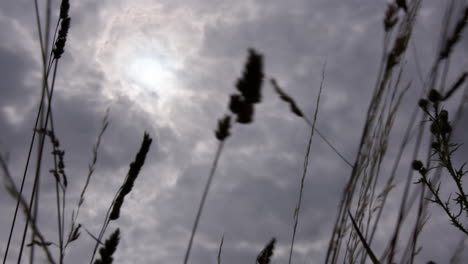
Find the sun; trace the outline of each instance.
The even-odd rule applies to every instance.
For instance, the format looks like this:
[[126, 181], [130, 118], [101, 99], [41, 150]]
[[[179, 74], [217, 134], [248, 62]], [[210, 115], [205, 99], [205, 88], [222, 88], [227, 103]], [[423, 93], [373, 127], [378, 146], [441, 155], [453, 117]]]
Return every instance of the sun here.
[[167, 95], [170, 91], [170, 87], [174, 77], [174, 74], [169, 65], [156, 55], [146, 54], [148, 55], [136, 55], [128, 61], [128, 68], [125, 74], [127, 79], [130, 83], [138, 86], [143, 89], [153, 92], [161, 96]]
[[134, 0], [130, 6], [123, 5], [116, 8], [116, 15], [107, 19], [104, 27], [96, 40], [94, 54], [96, 65], [105, 78], [104, 93], [111, 101], [129, 101], [151, 113], [163, 114], [174, 110], [177, 102], [188, 100], [194, 93], [190, 85], [193, 81], [194, 71], [187, 68], [197, 59], [205, 37], [203, 24], [194, 23], [195, 19], [191, 11], [184, 9], [168, 13], [161, 5], [155, 4], [150, 0]]
[[144, 100], [161, 103], [169, 101], [177, 92], [177, 73], [181, 67], [176, 56], [168, 49], [161, 45], [154, 45], [151, 39], [142, 34], [134, 34], [116, 39], [114, 46], [116, 46], [112, 54], [109, 54], [110, 67], [109, 71], [112, 77], [117, 83], [119, 87], [120, 94], [141, 102]]
[[156, 59], [147, 57], [148, 58], [136, 58], [129, 66], [129, 77], [134, 81], [146, 86], [150, 87], [156, 85], [160, 82], [170, 77], [170, 73], [166, 68], [165, 70], [163, 65]]

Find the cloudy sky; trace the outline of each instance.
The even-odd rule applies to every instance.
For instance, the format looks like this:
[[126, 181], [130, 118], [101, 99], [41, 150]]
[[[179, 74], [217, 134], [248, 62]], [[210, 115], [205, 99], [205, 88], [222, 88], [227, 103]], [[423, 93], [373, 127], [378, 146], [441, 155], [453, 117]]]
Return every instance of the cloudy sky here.
[[[235, 91], [235, 82], [241, 75], [249, 47], [264, 55], [266, 78], [274, 77], [297, 101], [307, 115], [312, 117], [325, 62], [325, 77], [317, 127], [349, 160], [354, 161], [367, 110], [375, 83], [382, 51], [383, 29], [382, 23], [387, 0], [269, 0], [160, 0], [80, 0], [71, 2], [70, 14], [72, 22], [65, 53], [60, 61], [53, 105], [55, 131], [64, 150], [69, 184], [67, 196], [67, 220], [75, 207], [87, 174], [92, 152], [106, 109], [110, 109], [108, 127], [99, 150], [97, 166], [78, 220], [92, 233], [97, 234], [113, 196], [123, 181], [129, 164], [133, 159], [146, 130], [154, 139], [144, 167], [131, 193], [125, 201], [120, 219], [111, 223], [108, 233], [119, 226], [122, 236], [115, 258], [115, 263], [182, 263], [198, 205], [215, 153], [217, 142], [213, 133], [219, 119], [226, 113], [229, 96]], [[287, 105], [279, 99], [266, 80], [263, 86], [263, 101], [255, 108], [255, 123], [247, 125], [236, 124], [222, 154], [192, 250], [190, 263], [215, 263], [220, 239], [224, 235], [222, 263], [253, 263], [258, 253], [273, 236], [279, 239], [273, 263], [287, 262], [292, 230], [294, 209], [297, 201], [304, 156], [310, 131], [308, 125], [290, 113]], [[9, 168], [18, 185], [21, 179], [39, 100], [41, 84], [41, 66], [33, 0], [0, 1], [0, 152], [8, 157]], [[324, 259], [342, 191], [351, 170], [320, 138], [314, 137], [293, 259], [293, 263], [322, 263]], [[425, 77], [434, 58], [444, 7], [444, 1], [426, 0], [420, 10], [411, 47], [405, 58], [404, 82], [413, 81], [413, 85], [400, 110], [391, 139], [397, 146], [421, 87], [415, 62], [416, 53]], [[415, 263], [424, 263], [430, 259], [447, 264], [461, 237], [438, 208], [432, 207], [432, 215], [421, 238], [422, 251]], [[49, 156], [45, 161], [41, 187], [39, 223], [48, 240], [56, 241], [55, 190], [52, 176], [46, 173], [52, 166]], [[395, 221], [402, 185], [397, 185], [390, 198], [389, 207], [377, 239], [375, 251], [380, 255], [383, 251]], [[3, 257], [15, 203], [3, 189], [0, 193], [0, 247]], [[90, 258], [93, 240], [83, 229], [80, 239], [68, 247], [65, 263], [82, 263]], [[465, 36], [457, 48], [449, 76], [453, 77], [468, 69], [468, 40]], [[8, 263], [14, 263], [23, 224], [21, 220], [15, 231]], [[397, 182], [403, 181], [410, 161], [405, 158]], [[466, 134], [456, 132], [456, 139], [468, 143]], [[468, 120], [465, 116], [458, 128], [466, 132]], [[56, 0], [51, 3], [56, 16], [60, 2]], [[28, 178], [26, 190], [31, 190], [32, 174]], [[390, 143], [389, 159], [396, 150]], [[468, 1], [456, 0], [459, 5], [466, 5]], [[40, 1], [41, 11], [46, 2]]]

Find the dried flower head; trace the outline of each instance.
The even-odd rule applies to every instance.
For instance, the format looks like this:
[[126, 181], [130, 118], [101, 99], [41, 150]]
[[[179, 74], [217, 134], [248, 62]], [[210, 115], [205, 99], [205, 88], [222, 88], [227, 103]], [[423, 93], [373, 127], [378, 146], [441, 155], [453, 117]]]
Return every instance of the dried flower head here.
[[439, 117], [442, 121], [448, 121], [448, 111], [444, 110], [442, 110], [441, 112], [440, 110]]
[[443, 135], [448, 134], [450, 134], [452, 131], [452, 126], [447, 122], [441, 122], [441, 126], [440, 131]]
[[442, 135], [449, 134], [452, 132], [452, 128], [450, 124], [441, 120], [439, 121], [433, 121], [430, 127], [430, 130], [432, 134], [437, 135]]
[[419, 160], [414, 160], [412, 163], [412, 168], [415, 170], [420, 171], [423, 167], [423, 163]]
[[429, 103], [426, 99], [420, 99], [418, 102], [419, 107], [423, 110], [426, 111], [427, 111], [427, 107]]
[[428, 98], [431, 102], [436, 103], [440, 102], [442, 100], [442, 96], [441, 95], [437, 90], [433, 89], [429, 92]]

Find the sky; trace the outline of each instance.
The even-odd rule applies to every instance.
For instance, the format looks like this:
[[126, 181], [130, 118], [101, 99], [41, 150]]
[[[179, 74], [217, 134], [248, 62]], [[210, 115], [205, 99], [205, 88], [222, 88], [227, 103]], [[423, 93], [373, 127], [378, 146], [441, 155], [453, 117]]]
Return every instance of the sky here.
[[[121, 228], [121, 241], [115, 255], [115, 263], [182, 263], [196, 212], [217, 146], [214, 134], [218, 121], [228, 110], [229, 96], [236, 91], [235, 83], [242, 73], [249, 47], [264, 55], [265, 75], [261, 103], [256, 105], [254, 123], [247, 125], [235, 124], [225, 144], [201, 219], [189, 263], [215, 263], [220, 242], [223, 235], [222, 263], [253, 263], [258, 253], [273, 236], [279, 240], [272, 263], [286, 263], [292, 234], [293, 216], [298, 197], [305, 152], [310, 131], [306, 123], [289, 112], [288, 106], [277, 97], [268, 81], [272, 77], [294, 98], [308, 117], [313, 115], [324, 68], [324, 83], [316, 126], [350, 161], [354, 161], [382, 55], [383, 19], [387, 4], [385, 0], [269, 0], [174, 0], [170, 1], [138, 0], [71, 1], [71, 27], [64, 54], [59, 63], [53, 106], [55, 132], [65, 153], [65, 161], [69, 184], [67, 192], [67, 220], [76, 205], [87, 175], [94, 145], [104, 117], [109, 108], [109, 124], [99, 148], [97, 163], [78, 221], [92, 233], [97, 234], [112, 198], [121, 184], [146, 132], [153, 138], [152, 146], [132, 192], [125, 200], [120, 219], [110, 224], [106, 237], [116, 228]], [[41, 62], [33, 0], [0, 1], [0, 130], [0, 153], [7, 156], [10, 170], [16, 183], [20, 182], [39, 101], [41, 85]], [[293, 259], [293, 263], [323, 263], [342, 192], [351, 170], [319, 137], [313, 137]], [[415, 60], [419, 60], [423, 76], [427, 75], [434, 57], [444, 9], [444, 1], [427, 0], [422, 3], [410, 48], [405, 58], [404, 81], [413, 83], [399, 110], [389, 146], [389, 160], [383, 164], [390, 164], [421, 87]], [[462, 237], [435, 205], [421, 238], [422, 250], [415, 263], [425, 263], [430, 260], [446, 264]], [[53, 179], [47, 172], [52, 166], [50, 155], [46, 155], [41, 182], [38, 224], [49, 240], [56, 241], [55, 190]], [[403, 186], [398, 184], [389, 198], [389, 207], [378, 233], [375, 250], [380, 256], [393, 229]], [[2, 189], [0, 193], [0, 248], [3, 255], [15, 204], [14, 200]], [[82, 263], [90, 258], [94, 240], [83, 229], [81, 237], [66, 250], [66, 263]], [[465, 35], [457, 47], [449, 76], [451, 80], [467, 69], [468, 39]], [[15, 229], [8, 263], [15, 263], [24, 218]], [[402, 181], [411, 162], [406, 153], [397, 181]], [[455, 140], [468, 142], [466, 133], [455, 131]], [[460, 122], [459, 131], [466, 131], [468, 120], [466, 115]], [[54, 16], [58, 14], [60, 2], [55, 0], [52, 4]], [[467, 157], [468, 152], [463, 145], [457, 157]], [[26, 190], [31, 190], [32, 174], [27, 179]], [[468, 1], [456, 0], [459, 5], [466, 5]], [[45, 1], [39, 1], [42, 15]], [[389, 165], [384, 165], [383, 174], [388, 173]]]

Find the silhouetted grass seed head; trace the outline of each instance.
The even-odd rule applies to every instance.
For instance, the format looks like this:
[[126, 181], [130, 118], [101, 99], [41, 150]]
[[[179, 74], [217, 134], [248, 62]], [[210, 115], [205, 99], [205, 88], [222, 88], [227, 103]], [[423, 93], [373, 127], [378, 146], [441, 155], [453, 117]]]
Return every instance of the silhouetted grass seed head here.
[[246, 124], [251, 123], [253, 120], [254, 108], [253, 104], [246, 101], [242, 95], [237, 94], [233, 94], [230, 99], [229, 106], [229, 108], [237, 117], [236, 121], [239, 123]]
[[262, 56], [253, 49], [249, 49], [249, 56], [243, 73], [242, 78], [238, 79], [236, 86], [239, 91], [241, 92], [246, 102], [253, 103], [259, 103], [261, 100], [261, 88], [264, 76], [263, 71], [263, 60]]
[[230, 116], [226, 115], [224, 118], [218, 121], [218, 128], [215, 132], [215, 135], [217, 139], [221, 141], [225, 140], [229, 135], [230, 137]]

